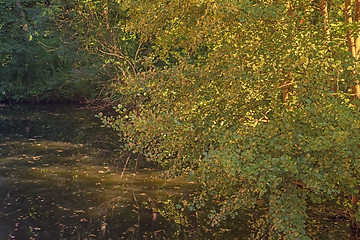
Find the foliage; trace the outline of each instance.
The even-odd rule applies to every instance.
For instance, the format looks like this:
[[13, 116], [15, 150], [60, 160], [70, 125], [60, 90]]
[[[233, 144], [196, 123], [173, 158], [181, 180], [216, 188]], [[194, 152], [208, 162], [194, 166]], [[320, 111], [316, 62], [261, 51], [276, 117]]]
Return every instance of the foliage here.
[[[313, 1], [229, 1], [166, 1], [117, 1], [128, 15], [125, 31], [135, 32], [141, 42], [151, 41], [151, 50], [141, 57], [144, 68], [128, 73], [123, 85], [117, 86], [122, 94], [122, 104], [117, 106], [118, 116], [100, 116], [104, 124], [118, 131], [130, 150], [137, 151], [168, 168], [171, 174], [190, 174], [203, 186], [203, 190], [191, 207], [199, 208], [207, 204], [218, 205], [208, 214], [212, 224], [217, 225], [224, 219], [235, 216], [237, 211], [265, 206], [267, 210], [256, 224], [259, 239], [307, 239], [306, 231], [307, 207], [308, 202], [321, 203], [330, 199], [345, 201], [344, 206], [352, 217], [358, 216], [358, 201], [349, 202], [345, 199], [357, 199], [359, 188], [359, 113], [357, 105], [350, 101], [348, 89], [354, 79], [358, 79], [358, 63], [348, 52], [344, 36], [347, 26], [343, 23], [344, 15], [338, 12], [331, 12], [331, 26], [325, 30], [320, 9], [315, 6]], [[341, 4], [334, 2], [333, 11]]]
[[0, 19], [0, 58], [1, 64], [0, 73], [1, 77], [0, 88], [0, 100], [44, 100], [75, 99], [89, 96], [96, 86], [91, 79], [98, 74], [98, 70], [94, 71], [91, 67], [93, 62], [89, 61], [88, 53], [78, 51], [79, 45], [70, 38], [75, 32], [69, 32], [59, 29], [60, 20], [60, 16], [64, 17], [63, 11], [67, 4], [60, 1], [50, 1], [26, 0], [20, 1], [9, 0], [5, 1], [0, 1], [0, 10], [2, 13]]
[[90, 103], [104, 107], [111, 106], [127, 95], [120, 89], [127, 84], [128, 77], [135, 74], [138, 70], [142, 71], [142, 67], [139, 61], [147, 54], [147, 43], [139, 40], [136, 33], [132, 31], [127, 31], [128, 18], [127, 15], [127, 10], [122, 8], [118, 1], [111, 0], [99, 1], [75, 1], [71, 6], [71, 10], [68, 14], [72, 16], [70, 27], [73, 31], [77, 33], [76, 41], [81, 43], [81, 48], [86, 51], [92, 54], [99, 66], [98, 71], [101, 78], [98, 82], [97, 97]]

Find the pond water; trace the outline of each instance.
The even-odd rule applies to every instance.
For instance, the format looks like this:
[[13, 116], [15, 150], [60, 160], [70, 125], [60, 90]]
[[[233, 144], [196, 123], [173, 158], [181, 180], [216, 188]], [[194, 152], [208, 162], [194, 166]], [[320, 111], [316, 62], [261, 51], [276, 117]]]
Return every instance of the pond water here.
[[[65, 239], [241, 239], [248, 239], [251, 232], [249, 226], [251, 221], [246, 214], [241, 214], [234, 220], [227, 221], [225, 226], [221, 228], [210, 227], [206, 222], [206, 212], [192, 212], [185, 210], [181, 211], [180, 199], [188, 199], [195, 189], [194, 184], [181, 178], [166, 180], [159, 179], [159, 173], [150, 165], [133, 156], [117, 151], [120, 144], [115, 133], [109, 129], [101, 128], [99, 120], [93, 116], [96, 112], [80, 109], [75, 106], [63, 105], [0, 105], [0, 239], [42, 239], [46, 240]], [[336, 213], [323, 214], [329, 210], [316, 207], [310, 210], [309, 233], [313, 239], [350, 239], [347, 219], [338, 219]]]
[[[156, 238], [165, 237], [164, 230], [170, 227], [166, 220], [155, 210], [157, 202], [161, 199], [170, 199], [175, 196], [182, 196], [189, 194], [186, 186], [192, 184], [180, 179], [166, 181], [159, 178], [159, 174], [151, 168], [141, 163], [133, 156], [127, 156], [117, 151], [118, 143], [116, 134], [109, 129], [100, 128], [99, 120], [94, 117], [94, 111], [80, 110], [74, 106], [58, 105], [54, 106], [4, 105], [0, 107], [0, 239], [146, 239], [151, 236]], [[125, 161], [127, 169], [123, 168]]]

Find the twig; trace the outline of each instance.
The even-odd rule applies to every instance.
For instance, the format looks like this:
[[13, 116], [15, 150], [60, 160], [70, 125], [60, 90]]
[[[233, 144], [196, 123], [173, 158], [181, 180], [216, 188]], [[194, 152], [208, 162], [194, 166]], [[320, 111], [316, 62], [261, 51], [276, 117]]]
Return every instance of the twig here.
[[127, 159], [124, 165], [120, 178], [122, 178], [124, 174], [126, 167], [130, 157], [130, 154], [129, 154]]

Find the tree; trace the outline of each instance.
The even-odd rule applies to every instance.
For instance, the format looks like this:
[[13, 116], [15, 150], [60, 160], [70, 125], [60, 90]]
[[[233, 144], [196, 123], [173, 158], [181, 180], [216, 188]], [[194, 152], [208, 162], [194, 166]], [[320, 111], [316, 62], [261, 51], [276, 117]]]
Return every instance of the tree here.
[[124, 91], [129, 78], [136, 75], [138, 71], [142, 71], [142, 66], [139, 61], [143, 59], [146, 55], [147, 43], [138, 39], [136, 32], [127, 30], [128, 21], [127, 10], [123, 8], [119, 1], [111, 0], [104, 1], [75, 1], [71, 6], [71, 12], [74, 17], [71, 22], [71, 30], [77, 33], [76, 41], [81, 43], [82, 47], [81, 49], [89, 52], [99, 65], [101, 80], [98, 81], [97, 97], [88, 103], [105, 108], [114, 104], [127, 95]]
[[[71, 28], [63, 26], [61, 29], [59, 24], [64, 23], [64, 19], [67, 6], [63, 1], [52, 1], [26, 0], [21, 1], [15, 0], [9, 0], [5, 1], [0, 1], [0, 10], [2, 13], [0, 17], [0, 58], [1, 64], [0, 73], [1, 77], [0, 88], [0, 100], [33, 100], [37, 101], [46, 100], [73, 99], [88, 97], [96, 86], [92, 80], [94, 73], [91, 69], [92, 62], [89, 58], [89, 54], [84, 51], [79, 51], [79, 43], [72, 38], [75, 35]], [[70, 23], [71, 19], [67, 17], [66, 22]], [[95, 74], [98, 74], [97, 69]]]
[[350, 27], [345, 12], [337, 12], [342, 3], [332, 2], [332, 8], [323, 1], [276, 1], [229, 1], [185, 1], [122, 1], [118, 4], [128, 16], [125, 31], [135, 33], [140, 42], [151, 42], [150, 48], [140, 61], [143, 67], [127, 73], [124, 83], [117, 86], [122, 94], [122, 104], [117, 106], [118, 116], [100, 116], [104, 124], [117, 130], [129, 149], [140, 153], [168, 168], [171, 175], [184, 174], [193, 175], [204, 188], [191, 207], [200, 207], [207, 203], [218, 206], [208, 215], [215, 226], [228, 216], [234, 216], [238, 210], [266, 206], [266, 211], [259, 216], [257, 237], [261, 239], [307, 239], [306, 232], [307, 206], [309, 202], [320, 203], [333, 199], [342, 201], [351, 218], [353, 229], [359, 229], [359, 202], [359, 110], [357, 105], [350, 101], [348, 89], [359, 76], [357, 59], [349, 54], [346, 35]]

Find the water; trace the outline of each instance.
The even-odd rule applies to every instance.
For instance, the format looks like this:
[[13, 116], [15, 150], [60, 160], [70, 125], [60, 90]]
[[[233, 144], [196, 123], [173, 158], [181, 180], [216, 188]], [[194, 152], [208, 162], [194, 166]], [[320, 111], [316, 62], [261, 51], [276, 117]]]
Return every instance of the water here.
[[[109, 129], [101, 128], [99, 120], [94, 117], [95, 112], [80, 109], [70, 105], [0, 105], [0, 239], [38, 239], [42, 240], [71, 239], [248, 239], [252, 230], [250, 225], [258, 220], [248, 218], [252, 214], [243, 213], [233, 220], [228, 220], [220, 227], [211, 227], [207, 224], [206, 211], [191, 212], [186, 209], [179, 209], [181, 199], [188, 200], [195, 189], [194, 184], [182, 178], [172, 179], [168, 181], [162, 180], [154, 167], [133, 155], [118, 151], [120, 144], [117, 140], [117, 135]], [[308, 233], [313, 239], [349, 239], [351, 234], [348, 227], [348, 221], [340, 216], [330, 207], [321, 207], [316, 206], [309, 210]]]
[[[12, 105], [0, 107], [0, 239], [146, 239], [150, 236], [155, 237], [164, 237], [164, 229], [171, 227], [156, 210], [159, 200], [188, 194], [185, 186], [192, 184], [180, 179], [169, 181], [159, 179], [158, 173], [148, 166], [137, 162], [136, 158], [116, 151], [119, 144], [116, 135], [110, 129], [100, 128], [99, 120], [94, 117], [94, 112], [76, 109], [72, 106], [61, 105], [53, 106]], [[125, 169], [123, 164], [129, 159]], [[140, 166], [135, 170], [134, 165]]]

